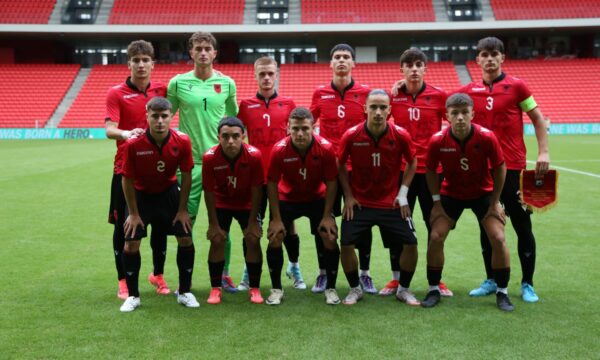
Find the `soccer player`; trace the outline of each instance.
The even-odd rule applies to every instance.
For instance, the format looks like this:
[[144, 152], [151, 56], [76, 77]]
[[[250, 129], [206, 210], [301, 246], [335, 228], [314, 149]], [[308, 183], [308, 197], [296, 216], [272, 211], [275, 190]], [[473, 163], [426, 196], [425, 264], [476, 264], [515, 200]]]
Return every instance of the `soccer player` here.
[[[369, 92], [369, 88], [358, 83], [352, 76], [352, 70], [355, 66], [355, 51], [350, 45], [341, 43], [334, 46], [330, 52], [331, 59], [330, 64], [333, 74], [333, 79], [329, 84], [320, 86], [314, 91], [310, 108], [317, 125], [317, 133], [332, 143], [337, 154], [342, 135], [350, 128], [363, 122], [365, 118], [364, 111], [365, 100]], [[360, 276], [360, 284], [366, 292], [373, 294], [377, 292], [369, 272], [372, 237], [368, 237], [361, 244], [359, 248], [360, 265], [361, 269]], [[318, 293], [326, 290], [326, 274], [322, 254], [319, 254], [319, 263], [320, 273], [311, 291]], [[341, 213], [341, 202], [342, 192], [340, 188], [334, 207], [334, 214], [338, 217]], [[352, 167], [348, 164], [350, 172]]]
[[[202, 156], [210, 148], [218, 143], [217, 125], [225, 115], [235, 116], [238, 111], [236, 96], [236, 83], [230, 78], [213, 69], [213, 62], [217, 55], [217, 41], [211, 33], [195, 32], [188, 41], [189, 54], [194, 63], [194, 70], [184, 74], [180, 74], [171, 79], [168, 86], [168, 99], [172, 102], [174, 114], [179, 109], [179, 129], [191, 137], [194, 159], [196, 166], [192, 172], [192, 187], [188, 207], [192, 222], [195, 222], [199, 207], [202, 191]], [[224, 267], [223, 284], [225, 290], [231, 292], [238, 291], [229, 275], [229, 263], [231, 247], [231, 242], [228, 237], [226, 248], [226, 262]]]
[[[410, 134], [416, 150], [417, 164], [416, 173], [409, 188], [408, 201], [412, 214], [418, 198], [423, 220], [425, 223], [429, 237], [430, 230], [429, 219], [432, 206], [431, 194], [428, 189], [425, 177], [426, 168], [425, 163], [428, 142], [432, 135], [441, 130], [445, 111], [445, 103], [447, 96], [445, 91], [424, 81], [427, 65], [427, 57], [422, 51], [416, 48], [410, 48], [403, 52], [400, 58], [401, 69], [403, 76], [402, 86], [399, 87], [397, 95], [393, 96], [391, 103], [392, 107], [391, 112], [395, 124], [407, 130]], [[396, 293], [399, 282], [398, 254], [390, 253], [393, 279], [380, 290], [379, 295], [390, 295]], [[440, 291], [443, 296], [453, 296], [452, 292], [446, 287], [444, 283], [440, 282]]]
[[[153, 229], [159, 228], [166, 234], [175, 235], [178, 243], [177, 264], [179, 271], [179, 287], [177, 293], [177, 302], [187, 307], [194, 308], [200, 306], [195, 297], [190, 291], [194, 262], [195, 250], [191, 235], [192, 224], [187, 209], [187, 202], [191, 186], [191, 170], [194, 166], [190, 140], [187, 135], [168, 129], [173, 116], [170, 102], [163, 97], [154, 97], [147, 104], [147, 115], [148, 129], [143, 133], [127, 141], [124, 156], [122, 184], [127, 205], [128, 213], [124, 224], [125, 244], [123, 255], [123, 262], [129, 296], [120, 308], [121, 312], [131, 312], [140, 306], [140, 296], [138, 288], [138, 280], [141, 262], [139, 250], [141, 239], [146, 236], [146, 225], [151, 224]], [[178, 187], [176, 173], [179, 168], [181, 175], [181, 191]]]
[[[248, 136], [248, 143], [261, 150], [266, 179], [271, 150], [276, 143], [287, 135], [289, 113], [296, 107], [292, 98], [279, 95], [276, 90], [276, 83], [278, 78], [277, 63], [273, 58], [265, 56], [257, 59], [254, 64], [255, 77], [258, 84], [258, 90], [256, 95], [241, 101], [239, 108], [238, 118], [244, 123]], [[294, 288], [304, 290], [306, 286], [301, 273], [298, 260], [299, 256], [299, 238], [292, 224], [289, 232], [287, 232], [283, 242], [286, 247], [289, 261], [286, 273], [289, 278], [293, 280]], [[267, 202], [267, 192], [265, 186], [261, 210], [261, 219], [265, 217]], [[239, 290], [246, 290], [248, 286], [247, 270], [245, 271], [243, 278], [238, 287]]]
[[323, 253], [327, 279], [325, 292], [326, 303], [332, 305], [339, 304], [340, 300], [335, 289], [339, 259], [339, 248], [337, 244], [337, 229], [333, 215], [333, 207], [337, 191], [337, 159], [331, 143], [317, 135], [313, 134], [314, 120], [310, 111], [303, 107], [297, 107], [290, 115], [288, 128], [290, 135], [273, 146], [268, 177], [268, 193], [272, 219], [268, 231], [269, 244], [267, 250], [267, 256], [272, 284], [271, 293], [266, 302], [270, 305], [279, 305], [283, 297], [283, 290], [281, 284], [281, 271], [283, 263], [283, 254], [281, 246], [282, 238], [289, 231], [295, 219], [305, 216], [309, 218], [311, 231], [314, 236], [318, 251]]
[[[392, 249], [402, 246], [403, 250], [399, 259], [400, 277], [396, 297], [409, 305], [416, 306], [420, 304], [409, 289], [417, 261], [417, 241], [414, 231], [407, 199], [408, 187], [414, 175], [417, 163], [414, 147], [407, 131], [387, 121], [390, 111], [390, 97], [383, 89], [371, 90], [366, 100], [365, 111], [367, 115], [367, 121], [349, 129], [342, 137], [339, 153], [339, 178], [344, 194], [345, 201], [341, 231], [341, 258], [344, 271], [351, 288], [343, 303], [351, 305], [362, 299], [363, 291], [359, 285], [359, 277], [355, 247], [367, 238], [373, 226], [379, 226], [385, 247]], [[349, 178], [345, 164], [349, 158], [352, 165], [352, 174]], [[401, 166], [404, 159], [407, 165], [401, 182]]]
[[[506, 173], [506, 168], [501, 148], [492, 131], [475, 124], [470, 124], [473, 117], [473, 101], [467, 94], [457, 93], [449, 97], [446, 102], [447, 116], [451, 126], [433, 136], [429, 144], [427, 156], [427, 180], [434, 204], [431, 213], [431, 229], [427, 255], [427, 276], [429, 284], [429, 291], [422, 303], [423, 308], [433, 307], [440, 302], [439, 284], [444, 263], [444, 242], [450, 230], [454, 228], [464, 209], [470, 208], [486, 231], [492, 247], [492, 267], [495, 281], [499, 285], [496, 293], [498, 309], [511, 312], [514, 308], [508, 296], [507, 290], [510, 274], [509, 254], [504, 235], [504, 214], [499, 200]], [[440, 187], [440, 180], [437, 171], [441, 163], [444, 179]]]
[[264, 303], [259, 289], [262, 264], [262, 256], [260, 244], [261, 231], [260, 206], [264, 181], [264, 173], [260, 150], [243, 142], [245, 135], [243, 123], [237, 117], [225, 117], [218, 123], [219, 144], [209, 149], [203, 156], [202, 178], [209, 224], [207, 234], [210, 244], [208, 260], [210, 279], [212, 288], [207, 301], [210, 304], [219, 304], [221, 300], [222, 273], [225, 262], [225, 245], [233, 218], [235, 218], [243, 231], [246, 248], [245, 257], [249, 278], [249, 295], [251, 303]]
[[[539, 298], [533, 287], [533, 279], [536, 257], [536, 243], [532, 228], [531, 213], [520, 201], [520, 172], [526, 168], [526, 149], [523, 137], [523, 112], [527, 113], [535, 129], [538, 148], [538, 154], [535, 168], [536, 178], [541, 178], [547, 173], [549, 165], [549, 151], [548, 138], [544, 118], [533, 97], [531, 92], [522, 80], [505, 74], [501, 69], [505, 58], [504, 46], [501, 40], [494, 37], [486, 37], [478, 42], [476, 60], [482, 70], [482, 80], [473, 82], [458, 90], [471, 96], [474, 102], [475, 115], [473, 122], [493, 131], [501, 145], [505, 158], [507, 170], [506, 180], [501, 195], [501, 200], [518, 238], [518, 252], [522, 268], [521, 295], [523, 300], [530, 303], [537, 302]], [[492, 252], [484, 231], [481, 231], [481, 244], [487, 278], [479, 287], [470, 292], [470, 296], [484, 296], [493, 293], [499, 285], [493, 282], [493, 274], [491, 270]]]
[[[106, 100], [106, 108], [105, 125], [107, 138], [116, 140], [117, 150], [114, 162], [114, 169], [111, 188], [111, 198], [109, 214], [109, 222], [114, 224], [113, 237], [113, 247], [119, 283], [118, 297], [124, 301], [128, 296], [128, 292], [123, 269], [122, 254], [125, 241], [123, 229], [125, 219], [126, 203], [121, 183], [122, 179], [123, 160], [125, 143], [128, 138], [142, 134], [147, 126], [146, 113], [146, 104], [148, 100], [156, 96], [166, 96], [166, 86], [159, 82], [151, 82], [150, 77], [154, 64], [154, 49], [151, 43], [143, 40], [138, 40], [130, 43], [127, 48], [128, 64], [130, 75], [124, 82], [111, 88], [108, 92]], [[150, 240], [152, 251], [154, 268], [147, 278], [156, 288], [156, 293], [164, 295], [169, 294], [170, 290], [163, 276], [167, 245], [166, 236], [153, 227]]]

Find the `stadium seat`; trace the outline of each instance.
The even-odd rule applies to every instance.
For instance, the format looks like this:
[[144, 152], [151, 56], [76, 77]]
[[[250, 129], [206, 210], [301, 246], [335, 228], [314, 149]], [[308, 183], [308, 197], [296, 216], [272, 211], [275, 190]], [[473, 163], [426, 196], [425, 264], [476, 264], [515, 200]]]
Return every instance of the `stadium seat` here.
[[17, 1], [13, 0], [0, 0], [0, 23], [7, 24], [47, 24], [53, 9], [56, 4], [56, 0], [21, 0]]
[[431, 0], [396, 1], [390, 0], [381, 1], [376, 4], [372, 2], [359, 0], [303, 0], [301, 3], [301, 13], [302, 23], [379, 23], [402, 22], [424, 22], [435, 21], [435, 15]]
[[567, 1], [561, 0], [490, 0], [496, 20], [522, 20], [545, 19], [585, 18], [596, 18], [600, 17], [600, 2], [596, 0], [571, 0]]
[[186, 0], [173, 1], [155, 0], [115, 0], [109, 19], [109, 24], [242, 24], [243, 20], [244, 6], [244, 0], [216, 0], [208, 1]]
[[26, 128], [43, 127], [50, 118], [73, 82], [81, 65], [58, 65], [54, 64], [46, 65], [14, 65], [0, 65], [0, 77], [4, 84], [10, 84], [10, 86], [3, 86], [0, 90], [0, 98], [4, 100], [5, 109], [0, 120], [0, 127], [7, 128]]
[[[536, 101], [545, 117], [550, 119], [552, 123], [588, 123], [600, 121], [600, 108], [598, 104], [598, 94], [600, 90], [600, 82], [594, 81], [583, 82], [573, 79], [581, 79], [582, 74], [594, 74], [600, 70], [600, 59], [568, 59], [566, 60], [506, 60], [502, 66], [506, 73], [524, 80], [533, 94]], [[481, 68], [473, 61], [466, 63], [472, 79], [481, 79]], [[525, 121], [530, 122], [526, 116]]]

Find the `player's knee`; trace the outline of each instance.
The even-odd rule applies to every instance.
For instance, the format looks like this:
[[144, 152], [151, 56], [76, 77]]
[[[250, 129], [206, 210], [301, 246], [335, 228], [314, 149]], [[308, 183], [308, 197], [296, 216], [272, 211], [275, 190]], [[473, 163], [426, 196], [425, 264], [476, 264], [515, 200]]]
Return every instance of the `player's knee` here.
[[179, 246], [186, 247], [191, 246], [193, 243], [192, 237], [177, 237], [177, 241]]
[[505, 237], [503, 233], [502, 232], [499, 232], [495, 233], [490, 235], [492, 236], [488, 236], [492, 248], [499, 248], [505, 246]]
[[139, 252], [140, 242], [141, 241], [126, 241], [123, 250], [124, 252], [129, 254]]
[[446, 236], [441, 232], [434, 229], [434, 230], [431, 231], [429, 245], [439, 246], [443, 246]]
[[248, 249], [253, 249], [260, 248], [260, 244], [259, 239], [255, 238], [245, 237], [244, 240]]

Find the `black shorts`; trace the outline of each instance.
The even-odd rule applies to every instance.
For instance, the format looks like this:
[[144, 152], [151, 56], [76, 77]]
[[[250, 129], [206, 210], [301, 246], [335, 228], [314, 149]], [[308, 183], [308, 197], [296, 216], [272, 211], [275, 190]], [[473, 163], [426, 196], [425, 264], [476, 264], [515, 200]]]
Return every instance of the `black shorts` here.
[[411, 219], [402, 219], [399, 209], [386, 209], [368, 208], [363, 206], [362, 209], [355, 208], [353, 221], [342, 220], [341, 235], [341, 242], [342, 246], [346, 246], [350, 245], [359, 246], [362, 239], [368, 236], [367, 234], [371, 232], [371, 228], [376, 225], [380, 228], [384, 247], [393, 249], [405, 245], [417, 245], [417, 240], [415, 230]]
[[119, 226], [123, 226], [125, 219], [125, 215], [127, 207], [126, 202], [123, 191], [122, 184], [122, 174], [113, 174], [111, 185], [110, 201], [108, 217], [108, 222], [115, 225]]
[[173, 225], [172, 223], [177, 213], [179, 205], [179, 190], [177, 184], [175, 184], [163, 193], [153, 194], [136, 191], [136, 196], [139, 214], [145, 226], [143, 229], [138, 227], [133, 237], [126, 237], [126, 240], [138, 240], [147, 236], [147, 226], [152, 225], [153, 229], [159, 229], [167, 235], [174, 235], [178, 237], [192, 237], [191, 232], [187, 233], [184, 230], [182, 225], [179, 221]]
[[460, 217], [464, 209], [471, 209], [476, 216], [479, 222], [481, 222], [488, 210], [490, 203], [491, 193], [477, 199], [469, 200], [462, 200], [443, 195], [441, 197], [441, 203], [447, 215], [456, 223]]
[[[250, 210], [236, 210], [217, 208], [216, 210], [217, 216], [217, 220], [221, 229], [228, 233], [229, 233], [232, 221], [235, 218], [239, 225], [242, 230], [246, 229], [248, 225]], [[260, 227], [262, 224], [261, 217], [259, 213], [256, 219]]]
[[297, 219], [304, 216], [309, 218], [311, 232], [314, 236], [318, 234], [318, 227], [323, 217], [325, 202], [324, 198], [313, 201], [300, 203], [284, 201], [280, 201], [280, 212], [283, 224], [287, 226]]

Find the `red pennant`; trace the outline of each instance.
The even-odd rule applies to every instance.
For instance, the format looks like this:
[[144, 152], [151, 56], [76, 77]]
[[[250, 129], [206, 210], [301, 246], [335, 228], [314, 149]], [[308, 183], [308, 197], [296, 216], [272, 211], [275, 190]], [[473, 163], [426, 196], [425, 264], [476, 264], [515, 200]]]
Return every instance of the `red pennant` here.
[[520, 181], [520, 186], [521, 200], [524, 203], [534, 211], [542, 212], [547, 210], [555, 205], [557, 201], [558, 173], [556, 170], [549, 170], [547, 174], [541, 179], [535, 179], [535, 170], [525, 170], [521, 172]]

